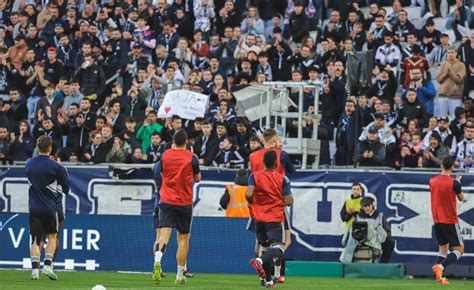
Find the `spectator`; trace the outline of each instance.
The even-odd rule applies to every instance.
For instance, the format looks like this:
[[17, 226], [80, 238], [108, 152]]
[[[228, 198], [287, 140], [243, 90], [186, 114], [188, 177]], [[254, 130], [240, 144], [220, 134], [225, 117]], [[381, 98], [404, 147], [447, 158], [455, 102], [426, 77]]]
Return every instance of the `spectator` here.
[[359, 142], [356, 147], [355, 154], [355, 159], [359, 166], [384, 166], [385, 155], [386, 153], [384, 145], [379, 141], [378, 136], [378, 129], [375, 125], [371, 125], [367, 131], [367, 139]]
[[456, 163], [457, 166], [464, 169], [468, 168], [472, 168], [474, 164], [474, 126], [471, 124], [465, 128], [465, 137], [457, 144]]
[[4, 165], [9, 163], [10, 157], [8, 153], [10, 144], [8, 128], [4, 127], [5, 126], [0, 125], [0, 164]]
[[200, 165], [209, 166], [212, 164], [213, 160], [219, 149], [219, 141], [216, 137], [212, 132], [213, 127], [211, 123], [206, 120], [203, 121], [201, 126], [202, 128], [202, 132], [195, 140], [194, 149], [193, 151], [198, 157]]
[[309, 21], [304, 9], [302, 2], [298, 0], [294, 4], [294, 10], [289, 17], [289, 29], [291, 37], [290, 40], [295, 43], [301, 43], [304, 37], [309, 36]]
[[155, 111], [150, 111], [147, 115], [147, 117], [143, 124], [139, 129], [136, 136], [137, 140], [141, 141], [142, 147], [142, 152], [146, 152], [152, 141], [152, 136], [155, 132], [159, 134], [162, 134], [163, 130], [163, 126], [159, 123], [157, 121], [157, 115]]
[[47, 136], [51, 138], [58, 146], [59, 147], [61, 147], [62, 141], [62, 134], [60, 125], [55, 121], [49, 117], [47, 116], [40, 116], [37, 123], [36, 124], [33, 129], [33, 136], [37, 139], [41, 136]]
[[213, 166], [220, 167], [233, 168], [242, 167], [244, 163], [244, 159], [238, 152], [235, 148], [235, 139], [232, 137], [224, 137], [222, 144], [222, 148], [216, 155], [213, 162]]
[[402, 98], [406, 100], [406, 95], [409, 90], [413, 88], [416, 92], [416, 95], [419, 101], [423, 106], [428, 116], [432, 116], [434, 113], [434, 100], [436, 96], [436, 89], [432, 81], [427, 79], [423, 78], [423, 73], [419, 68], [415, 68], [410, 71], [411, 75], [411, 79], [406, 90], [402, 93]]
[[239, 15], [235, 10], [234, 7], [234, 3], [231, 1], [225, 1], [224, 7], [221, 8], [216, 18], [216, 23], [217, 33], [221, 36], [223, 36], [225, 28], [229, 27], [232, 28], [239, 26], [240, 26], [240, 22]]
[[464, 0], [456, 0], [456, 4], [453, 10], [450, 14], [447, 20], [446, 25], [446, 29], [453, 29], [455, 33], [457, 42], [461, 40], [462, 36], [458, 29], [458, 25], [463, 27], [470, 28], [472, 21], [472, 12], [470, 8], [464, 4]]
[[[395, 40], [399, 42], [400, 43], [406, 43], [408, 34], [412, 33], [416, 33], [417, 31], [415, 27], [408, 19], [408, 15], [407, 11], [403, 9], [399, 11], [398, 16], [398, 21], [395, 21], [395, 23], [391, 23], [392, 25], [392, 30], [394, 33]], [[394, 6], [396, 2], [397, 3], [398, 2], [394, 1]]]
[[[31, 158], [36, 145], [35, 138], [32, 136], [28, 122], [24, 120], [19, 122], [19, 134], [15, 136], [15, 133], [12, 132], [12, 136], [11, 141], [8, 148], [8, 156], [11, 161], [25, 161], [30, 158]], [[1, 133], [2, 129], [1, 127], [0, 132]]]
[[449, 46], [449, 35], [448, 35], [444, 33], [440, 35], [440, 44], [433, 47], [431, 51], [427, 56], [427, 60], [428, 60], [431, 67], [439, 68], [443, 62], [447, 61], [447, 54]]
[[437, 116], [443, 116], [448, 115], [454, 118], [455, 108], [461, 106], [464, 86], [464, 78], [466, 75], [466, 69], [464, 64], [457, 59], [457, 50], [453, 47], [449, 47], [448, 52], [447, 61], [442, 63], [437, 76], [436, 79], [439, 85], [438, 90], [438, 95], [436, 104], [437, 106]]
[[418, 120], [419, 123], [422, 127], [425, 126], [427, 121], [429, 117], [425, 110], [423, 105], [419, 102], [418, 98], [417, 93], [414, 89], [408, 89], [406, 96], [407, 101], [404, 104], [403, 110], [405, 118], [408, 120]]
[[393, 35], [391, 32], [387, 32], [384, 36], [384, 45], [379, 46], [376, 51], [375, 62], [391, 69], [395, 74], [397, 71], [397, 66], [399, 63], [401, 58], [401, 54], [399, 49], [397, 45], [393, 44]]
[[422, 42], [421, 47], [425, 54], [426, 55], [430, 54], [435, 46], [441, 44], [440, 39], [441, 35], [440, 31], [435, 29], [435, 24], [433, 20], [433, 18], [428, 18], [424, 26], [421, 30], [419, 34], [419, 37], [421, 41]]
[[467, 121], [465, 108], [461, 107], [457, 107], [455, 110], [455, 116], [456, 118], [450, 122], [449, 128], [453, 134], [457, 141], [458, 140], [462, 140], [465, 129], [466, 121]]
[[342, 113], [337, 126], [336, 143], [337, 150], [336, 152], [335, 161], [336, 165], [349, 165], [353, 164], [354, 152], [356, 143], [356, 135], [360, 129], [359, 125], [359, 121], [357, 116], [358, 112], [356, 110], [356, 103], [352, 100], [346, 100], [345, 111]]
[[385, 36], [387, 34], [391, 31], [386, 27], [385, 26], [385, 21], [383, 16], [378, 14], [375, 18], [375, 25], [374, 29], [369, 31], [367, 35], [368, 47], [369, 49], [373, 49], [374, 51], [379, 47], [384, 44]]
[[421, 48], [416, 44], [411, 48], [412, 55], [404, 60], [401, 67], [403, 71], [403, 77], [401, 77], [405, 86], [409, 86], [410, 83], [414, 74], [413, 70], [417, 69], [420, 70], [418, 77], [420, 81], [426, 73], [427, 74], [429, 70], [429, 65], [427, 60], [421, 56]]
[[132, 153], [127, 154], [126, 158], [125, 159], [125, 163], [134, 164], [142, 164], [147, 162], [147, 158], [146, 154], [143, 154], [142, 149], [139, 147], [132, 149]]
[[377, 97], [380, 99], [385, 99], [389, 101], [391, 105], [393, 105], [396, 91], [398, 86], [398, 83], [392, 70], [379, 64], [378, 68], [380, 72], [379, 77], [375, 82], [375, 83], [371, 88], [369, 92], [369, 97]]
[[128, 150], [128, 145], [119, 137], [117, 136], [112, 139], [114, 140], [112, 148], [109, 151], [106, 156], [106, 162], [109, 163], [124, 163]]
[[331, 13], [330, 21], [326, 24], [323, 30], [323, 36], [326, 38], [330, 36], [338, 43], [340, 42], [347, 36], [348, 32], [346, 29], [345, 25], [341, 21], [341, 16], [339, 11], [335, 10], [334, 9]]
[[21, 120], [25, 120], [28, 118], [27, 103], [25, 96], [20, 95], [20, 91], [16, 88], [10, 88], [10, 101], [4, 104], [3, 110], [7, 112], [10, 120], [13, 121], [13, 129], [17, 130], [17, 125]]
[[88, 54], [84, 56], [84, 63], [82, 63], [75, 76], [80, 85], [81, 93], [88, 98], [95, 102], [96, 106], [101, 106], [104, 100], [103, 95], [105, 88], [105, 75], [103, 70], [94, 60], [92, 54]]
[[437, 133], [441, 139], [441, 143], [448, 148], [450, 155], [455, 155], [457, 142], [458, 142], [456, 138], [449, 128], [449, 119], [447, 116], [438, 118], [438, 126], [432, 131], [427, 133], [424, 138], [423, 142], [424, 150], [430, 146], [430, 138], [432, 134]]
[[445, 158], [449, 156], [449, 149], [442, 144], [440, 135], [436, 132], [433, 132], [429, 139], [429, 146], [423, 151], [423, 155], [422, 166], [426, 168], [439, 168], [441, 161]]
[[158, 132], [154, 132], [151, 137], [151, 143], [148, 147], [146, 151], [147, 159], [148, 162], [153, 163], [160, 161], [161, 157], [164, 152], [166, 148], [166, 143], [162, 140], [160, 135]]
[[102, 135], [101, 133], [93, 132], [90, 137], [89, 144], [85, 147], [83, 157], [83, 161], [86, 162], [91, 162], [95, 164], [99, 163], [103, 163], [105, 162], [108, 151], [105, 145], [102, 141]]

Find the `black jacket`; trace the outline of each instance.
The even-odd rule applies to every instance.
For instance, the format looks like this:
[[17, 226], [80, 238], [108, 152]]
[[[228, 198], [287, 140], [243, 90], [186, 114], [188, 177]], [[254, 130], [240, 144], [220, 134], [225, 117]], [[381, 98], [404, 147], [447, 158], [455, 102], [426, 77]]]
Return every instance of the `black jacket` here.
[[81, 87], [81, 91], [85, 97], [94, 94], [98, 96], [102, 95], [105, 90], [105, 74], [101, 66], [95, 63], [85, 69], [81, 67], [76, 73], [75, 77], [79, 82]]
[[[383, 144], [377, 140], [375, 142], [367, 140], [359, 142], [356, 147], [355, 154], [355, 158], [357, 162], [358, 162], [360, 166], [384, 166], [386, 152]], [[371, 158], [366, 158], [362, 156], [365, 151], [370, 151], [374, 153], [374, 156]]]
[[25, 161], [29, 158], [31, 158], [36, 144], [35, 138], [28, 132], [22, 139], [20, 143], [19, 136], [15, 137], [15, 139], [9, 144], [8, 153], [9, 159], [12, 161]]
[[194, 152], [198, 157], [200, 159], [204, 159], [204, 166], [209, 166], [213, 163], [214, 158], [219, 150], [219, 140], [215, 135], [211, 135], [208, 140], [206, 144], [205, 151], [202, 151], [203, 143], [203, 136], [201, 133], [199, 136], [195, 138], [194, 151]]
[[309, 21], [307, 16], [303, 11], [300, 15], [296, 15], [295, 11], [291, 14], [289, 18], [289, 25], [290, 33], [293, 39], [293, 42], [300, 43], [301, 43], [302, 39], [307, 36], [309, 35]]

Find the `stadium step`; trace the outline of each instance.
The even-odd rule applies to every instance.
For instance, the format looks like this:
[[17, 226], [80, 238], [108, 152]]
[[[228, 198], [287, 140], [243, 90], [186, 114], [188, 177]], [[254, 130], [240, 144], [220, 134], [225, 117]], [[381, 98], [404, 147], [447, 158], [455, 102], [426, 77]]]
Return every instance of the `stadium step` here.
[[286, 272], [288, 276], [301, 276], [324, 277], [336, 277], [359, 278], [377, 278], [400, 279], [404, 278], [406, 270], [404, 265], [400, 264], [384, 264], [376, 263], [372, 264], [360, 263], [351, 263], [347, 264], [332, 262], [321, 262], [299, 261], [286, 261]]

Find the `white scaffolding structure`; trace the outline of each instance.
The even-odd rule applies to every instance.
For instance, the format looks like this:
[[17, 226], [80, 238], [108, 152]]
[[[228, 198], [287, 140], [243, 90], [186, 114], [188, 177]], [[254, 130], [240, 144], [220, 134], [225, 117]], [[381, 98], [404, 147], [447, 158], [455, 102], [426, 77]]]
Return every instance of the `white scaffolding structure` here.
[[[272, 99], [271, 97], [267, 103], [267, 110], [266, 123], [271, 124], [271, 118], [275, 117], [275, 126], [278, 126], [278, 117], [281, 117], [281, 125], [283, 129], [283, 134], [285, 139], [285, 143], [283, 149], [290, 154], [302, 154], [302, 169], [308, 169], [308, 156], [315, 155], [315, 159], [311, 167], [317, 168], [319, 164], [320, 142], [318, 139], [318, 123], [322, 117], [318, 114], [319, 110], [319, 94], [322, 83], [310, 84], [306, 82], [278, 82], [264, 82], [264, 85], [268, 86], [270, 90], [269, 96], [274, 96], [274, 90], [298, 88], [298, 104], [296, 104], [299, 112], [288, 112], [288, 105], [284, 111], [276, 111], [272, 110]], [[309, 88], [314, 90], [314, 100], [315, 114], [309, 116], [313, 119], [313, 133], [311, 138], [303, 138], [303, 119], [304, 89]], [[298, 119], [298, 130], [296, 138], [290, 138], [286, 137], [286, 123], [287, 119]]]

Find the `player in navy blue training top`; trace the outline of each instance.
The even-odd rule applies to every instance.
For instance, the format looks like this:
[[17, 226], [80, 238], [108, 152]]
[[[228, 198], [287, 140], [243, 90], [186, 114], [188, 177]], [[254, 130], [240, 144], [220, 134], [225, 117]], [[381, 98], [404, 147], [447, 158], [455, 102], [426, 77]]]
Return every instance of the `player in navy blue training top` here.
[[29, 159], [26, 163], [25, 169], [29, 184], [29, 223], [31, 239], [30, 253], [33, 271], [31, 278], [36, 281], [39, 277], [40, 247], [42, 240], [42, 236], [48, 237], [48, 244], [45, 251], [43, 274], [48, 276], [52, 281], [58, 279], [51, 267], [53, 257], [57, 244], [57, 237], [59, 222], [59, 212], [63, 210], [59, 202], [62, 198], [62, 193], [67, 194], [70, 188], [66, 169], [55, 161], [50, 159], [50, 155], [52, 150], [52, 141], [50, 137], [46, 136], [41, 136], [37, 142], [39, 156]]

